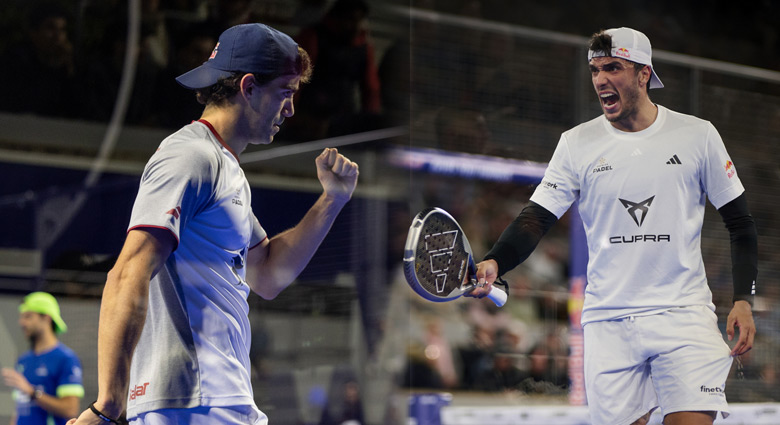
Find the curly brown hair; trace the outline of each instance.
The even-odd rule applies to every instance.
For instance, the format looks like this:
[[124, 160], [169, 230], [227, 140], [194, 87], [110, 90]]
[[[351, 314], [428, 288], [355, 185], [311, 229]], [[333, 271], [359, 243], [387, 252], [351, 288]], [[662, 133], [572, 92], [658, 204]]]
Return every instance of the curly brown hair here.
[[[214, 85], [204, 88], [196, 90], [196, 97], [198, 102], [204, 105], [213, 104], [219, 106], [225, 104], [226, 101], [240, 91], [240, 81], [247, 72], [236, 72], [228, 77], [221, 78]], [[295, 68], [300, 78], [300, 83], [309, 83], [313, 72], [313, 67], [310, 57], [306, 51], [298, 46], [298, 55]], [[283, 72], [279, 72], [266, 74], [252, 73], [257, 83], [262, 86], [281, 76]]]

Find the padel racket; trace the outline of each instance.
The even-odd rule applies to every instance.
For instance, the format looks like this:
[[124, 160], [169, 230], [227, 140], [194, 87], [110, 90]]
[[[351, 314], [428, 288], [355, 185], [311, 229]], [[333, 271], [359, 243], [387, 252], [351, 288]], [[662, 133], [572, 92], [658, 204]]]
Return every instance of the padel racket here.
[[[405, 246], [403, 262], [405, 277], [412, 289], [424, 298], [436, 302], [443, 302], [453, 300], [475, 289], [478, 285], [475, 276], [476, 268], [471, 247], [461, 227], [451, 215], [441, 208], [428, 208], [417, 214], [410, 227]], [[494, 286], [487, 296], [499, 307], [503, 306], [507, 299], [507, 293]]]

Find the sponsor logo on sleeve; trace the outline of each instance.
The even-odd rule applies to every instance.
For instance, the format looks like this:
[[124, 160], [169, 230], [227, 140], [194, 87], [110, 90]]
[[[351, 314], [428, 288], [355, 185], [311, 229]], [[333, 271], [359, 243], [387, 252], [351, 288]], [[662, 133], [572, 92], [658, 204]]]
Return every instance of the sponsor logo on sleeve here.
[[180, 206], [176, 206], [178, 207], [169, 210], [164, 214], [167, 214], [172, 215], [175, 219], [179, 219], [181, 212], [181, 208]]
[[545, 180], [544, 179], [541, 183], [541, 186], [546, 189], [558, 189], [558, 184]]
[[724, 167], [728, 178], [730, 179], [731, 178], [736, 174], [736, 170], [734, 165], [732, 161], [728, 160], [725, 165]]
[[71, 370], [71, 376], [76, 379], [81, 379], [82, 377], [82, 372], [81, 368], [77, 366], [73, 366]]

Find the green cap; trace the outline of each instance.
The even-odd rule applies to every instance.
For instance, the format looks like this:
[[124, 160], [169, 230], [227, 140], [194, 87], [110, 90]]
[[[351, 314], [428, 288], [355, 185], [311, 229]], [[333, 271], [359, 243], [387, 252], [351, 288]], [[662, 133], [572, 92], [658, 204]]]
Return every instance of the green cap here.
[[19, 310], [21, 313], [28, 312], [33, 312], [50, 316], [54, 324], [56, 334], [67, 332], [67, 326], [60, 315], [60, 309], [57, 301], [51, 294], [44, 292], [33, 292], [25, 297], [23, 303], [19, 306]]

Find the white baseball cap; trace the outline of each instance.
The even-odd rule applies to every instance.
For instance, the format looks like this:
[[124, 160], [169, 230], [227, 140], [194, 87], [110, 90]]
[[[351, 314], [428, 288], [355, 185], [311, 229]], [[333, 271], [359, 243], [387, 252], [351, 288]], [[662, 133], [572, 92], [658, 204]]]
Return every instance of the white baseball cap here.
[[637, 63], [650, 66], [651, 72], [651, 77], [649, 83], [649, 88], [663, 88], [664, 86], [655, 71], [652, 64], [652, 50], [650, 42], [647, 36], [641, 32], [627, 27], [607, 29], [603, 32], [611, 37], [612, 41], [611, 53], [605, 56], [605, 52], [588, 50], [588, 61], [595, 57], [609, 56], [622, 58]]

